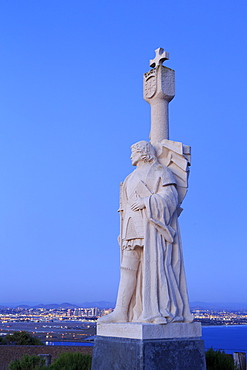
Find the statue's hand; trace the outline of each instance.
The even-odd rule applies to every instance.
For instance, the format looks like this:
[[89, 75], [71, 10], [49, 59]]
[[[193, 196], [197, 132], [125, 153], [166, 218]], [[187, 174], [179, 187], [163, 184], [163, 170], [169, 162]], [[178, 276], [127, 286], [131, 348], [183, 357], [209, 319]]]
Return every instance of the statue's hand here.
[[145, 204], [143, 198], [140, 198], [136, 200], [131, 206], [131, 210], [136, 211], [137, 211], [141, 210], [145, 208]]

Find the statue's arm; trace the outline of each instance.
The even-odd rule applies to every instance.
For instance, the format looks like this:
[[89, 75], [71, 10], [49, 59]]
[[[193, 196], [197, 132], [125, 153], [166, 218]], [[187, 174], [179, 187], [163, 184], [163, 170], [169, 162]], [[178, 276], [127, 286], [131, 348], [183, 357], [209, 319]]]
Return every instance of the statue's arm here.
[[158, 192], [149, 196], [144, 198], [146, 209], [145, 213], [147, 218], [152, 225], [160, 232], [169, 243], [173, 243], [173, 239], [176, 232], [172, 225], [172, 221], [176, 211], [178, 203], [178, 197], [177, 193], [176, 186], [172, 184], [160, 187]]
[[[151, 197], [156, 197], [156, 200], [153, 199], [151, 202], [152, 206], [152, 214], [156, 214], [161, 213], [163, 214], [164, 220], [167, 225], [169, 224], [172, 217], [177, 210], [179, 204], [178, 203], [178, 193], [175, 185], [173, 184], [169, 184], [171, 185], [162, 186], [162, 187], [158, 193]], [[159, 211], [163, 210], [163, 212], [154, 212], [154, 208], [158, 207], [156, 208], [160, 207]]]
[[169, 203], [175, 204], [174, 205], [176, 209], [178, 205], [178, 194], [176, 186], [173, 184], [169, 184], [171, 185], [162, 186], [162, 188], [160, 192], [158, 192], [158, 195], [162, 196], [165, 199], [169, 200]]

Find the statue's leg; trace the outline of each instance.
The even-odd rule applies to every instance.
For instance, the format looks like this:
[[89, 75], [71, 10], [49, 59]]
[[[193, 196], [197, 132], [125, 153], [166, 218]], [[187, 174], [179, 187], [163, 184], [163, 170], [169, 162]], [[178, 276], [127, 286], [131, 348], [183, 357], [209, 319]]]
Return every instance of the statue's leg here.
[[128, 312], [129, 305], [136, 286], [136, 278], [138, 266], [140, 261], [138, 252], [134, 250], [124, 250], [122, 259], [121, 268], [120, 280], [117, 299], [116, 306], [114, 310], [111, 314], [104, 316], [98, 319], [98, 323], [119, 322], [127, 322]]

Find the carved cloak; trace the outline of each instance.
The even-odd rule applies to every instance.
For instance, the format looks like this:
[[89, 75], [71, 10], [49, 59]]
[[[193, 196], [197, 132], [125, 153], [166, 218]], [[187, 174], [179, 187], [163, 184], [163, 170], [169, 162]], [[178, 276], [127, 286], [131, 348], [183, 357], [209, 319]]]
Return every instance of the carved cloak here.
[[[193, 321], [193, 317], [190, 312], [188, 298], [181, 245], [180, 231], [177, 218], [178, 198], [176, 187], [176, 182], [172, 173], [167, 167], [156, 162], [151, 165], [145, 179], [140, 180], [141, 185], [136, 188], [139, 197], [144, 198], [146, 208], [142, 211], [144, 234], [143, 246], [141, 254], [141, 259], [137, 273], [137, 281], [136, 288], [131, 300], [129, 308], [129, 321], [136, 322], [138, 321], [151, 322], [157, 317], [165, 317], [170, 322], [174, 321], [187, 322]], [[128, 203], [127, 188], [130, 175], [125, 180], [122, 187], [122, 223], [121, 228], [126, 225], [125, 212]], [[122, 235], [127, 233], [122, 229]]]

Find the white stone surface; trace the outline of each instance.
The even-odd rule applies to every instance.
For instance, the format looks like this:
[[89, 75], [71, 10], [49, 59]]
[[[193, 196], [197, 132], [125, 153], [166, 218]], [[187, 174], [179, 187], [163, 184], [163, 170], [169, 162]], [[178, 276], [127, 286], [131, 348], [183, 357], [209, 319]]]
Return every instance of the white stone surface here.
[[163, 61], [169, 59], [169, 54], [161, 48], [156, 50], [156, 57], [150, 61], [150, 66], [155, 66], [155, 68], [144, 74], [144, 99], [150, 104], [151, 108], [151, 127], [150, 138], [152, 145], [165, 139], [169, 139], [169, 122], [168, 103], [174, 98], [175, 94], [175, 71], [169, 68], [162, 66]]
[[[169, 140], [168, 105], [175, 95], [175, 71], [162, 66], [163, 61], [168, 59], [169, 55], [162, 49], [157, 49], [155, 58], [150, 65], [155, 67], [144, 75], [144, 98], [151, 106], [151, 143], [142, 140], [132, 146], [131, 162], [136, 168], [125, 180], [121, 186], [120, 207], [119, 211], [121, 222], [119, 241], [121, 253], [121, 274], [116, 307], [114, 312], [99, 319], [98, 335], [138, 338], [161, 338], [196, 337], [200, 326], [196, 323], [192, 325], [193, 317], [190, 312], [183, 260], [181, 240], [178, 222], [178, 217], [181, 211], [180, 205], [186, 194], [187, 189], [188, 167], [190, 159], [190, 147]], [[118, 323], [111, 326], [104, 326], [110, 323]], [[153, 323], [157, 326], [155, 330]]]
[[190, 161], [192, 159], [190, 158], [191, 148], [188, 146], [184, 145], [180, 142], [177, 142], [169, 140], [164, 140], [156, 144], [155, 148], [158, 160], [163, 165], [168, 167], [172, 172], [175, 178], [176, 182], [176, 186], [178, 194], [178, 202], [180, 206], [187, 192]]
[[155, 50], [156, 55], [154, 59], [150, 60], [150, 67], [153, 68], [158, 67], [156, 66], [162, 65], [162, 64], [165, 60], [169, 60], [169, 53], [165, 51], [164, 50], [163, 48], [159, 48]]
[[198, 338], [202, 336], [201, 329], [201, 324], [197, 322], [192, 323], [173, 323], [165, 325], [146, 324], [140, 323], [110, 323], [106, 324], [102, 323], [97, 325], [97, 335], [101, 336], [112, 337], [118, 337], [134, 339], [168, 339], [177, 338]]
[[121, 274], [116, 307], [113, 313], [99, 319], [99, 323], [116, 322], [140, 322], [161, 324], [181, 322], [193, 322], [193, 317], [190, 312], [182, 255], [180, 233], [178, 224], [179, 198], [176, 186], [176, 180], [171, 170], [158, 162], [154, 148], [149, 142], [143, 141], [133, 144], [131, 159], [133, 165], [138, 167], [125, 180], [122, 186], [120, 206], [121, 224], [120, 242], [121, 246]]

